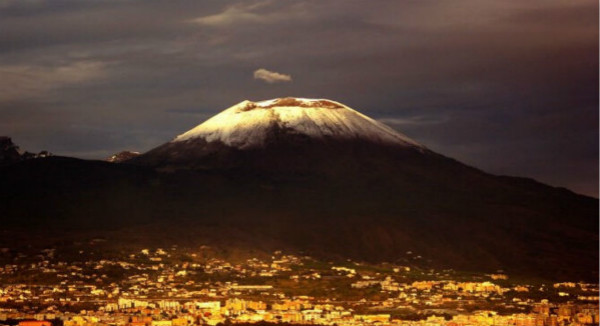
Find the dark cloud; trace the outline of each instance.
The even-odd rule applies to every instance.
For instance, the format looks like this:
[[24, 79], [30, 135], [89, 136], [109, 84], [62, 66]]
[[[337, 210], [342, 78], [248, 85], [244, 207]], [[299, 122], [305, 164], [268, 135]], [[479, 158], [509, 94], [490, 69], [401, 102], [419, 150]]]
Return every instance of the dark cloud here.
[[[524, 176], [598, 196], [598, 1], [537, 0], [524, 2], [464, 0], [448, 2], [428, 1], [274, 1], [160, 1], [0, 0], [0, 133], [10, 135], [24, 148], [98, 159], [124, 149], [145, 151], [192, 127], [213, 114], [244, 99], [258, 100], [284, 96], [320, 97], [336, 99], [389, 124], [435, 150], [493, 173]], [[293, 76], [293, 83], [255, 83], [252, 73], [261, 67]]]

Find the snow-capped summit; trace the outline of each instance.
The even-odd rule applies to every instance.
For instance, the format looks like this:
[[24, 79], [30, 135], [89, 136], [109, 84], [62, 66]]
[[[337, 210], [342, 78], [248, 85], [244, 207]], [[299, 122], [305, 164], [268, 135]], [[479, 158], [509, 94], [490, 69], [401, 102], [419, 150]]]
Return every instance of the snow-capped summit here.
[[427, 156], [426, 161], [434, 157], [433, 152], [403, 134], [336, 101], [321, 99], [291, 98], [287, 97], [257, 102], [243, 101], [223, 111], [170, 141], [128, 161], [130, 163], [156, 167], [164, 170], [179, 169], [206, 170], [227, 170], [238, 169], [271, 173], [309, 174], [316, 173], [354, 173], [358, 171], [383, 171], [401, 160], [405, 163], [414, 158]]
[[225, 110], [192, 129], [176, 137], [171, 143], [201, 139], [207, 142], [220, 142], [226, 145], [240, 149], [250, 149], [263, 146], [274, 128], [278, 128], [288, 134], [308, 136], [312, 138], [343, 140], [361, 139], [383, 144], [392, 144], [404, 146], [424, 148], [423, 146], [406, 136], [381, 123], [362, 114], [340, 103], [331, 100], [321, 99], [289, 98], [289, 97], [256, 102], [246, 100]]

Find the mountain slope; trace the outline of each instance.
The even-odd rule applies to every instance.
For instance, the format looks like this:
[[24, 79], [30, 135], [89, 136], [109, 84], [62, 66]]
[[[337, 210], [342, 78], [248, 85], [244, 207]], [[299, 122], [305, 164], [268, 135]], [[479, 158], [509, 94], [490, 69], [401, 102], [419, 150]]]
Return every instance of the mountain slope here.
[[342, 139], [363, 139], [378, 143], [395, 144], [403, 146], [422, 147], [418, 143], [386, 126], [340, 103], [328, 100], [289, 98], [283, 98], [259, 102], [244, 101], [226, 110], [187, 132], [175, 138], [172, 142], [182, 142], [198, 139], [203, 139], [207, 142], [219, 141], [226, 145], [242, 149], [248, 149], [265, 146], [272, 128], [277, 128], [292, 134], [300, 134], [313, 138], [323, 139], [327, 138]]
[[[597, 247], [598, 201], [525, 179], [494, 176], [433, 152], [407, 137], [337, 102], [332, 101], [285, 98], [254, 103], [245, 101], [226, 110], [173, 140], [146, 153], [132, 162], [165, 170], [189, 169], [204, 171], [220, 171], [228, 175], [254, 176], [277, 191], [276, 199], [270, 195], [256, 200], [256, 205], [268, 202], [259, 221], [268, 221], [269, 229], [275, 230], [271, 237], [283, 234], [299, 248], [326, 248], [330, 251], [365, 258], [384, 260], [397, 258], [399, 252], [409, 247], [446, 265], [473, 268], [519, 269], [531, 274], [596, 274], [598, 253]], [[283, 222], [267, 218], [272, 215], [297, 216]], [[555, 268], [552, 272], [538, 270], [541, 264], [550, 264]]]
[[[598, 200], [521, 178], [493, 176], [431, 151], [406, 137], [336, 102], [288, 98], [255, 103], [242, 102], [173, 140], [122, 164], [114, 164], [59, 158], [50, 158], [15, 164], [0, 170], [0, 204], [7, 208], [1, 218], [4, 226], [44, 225], [43, 232], [60, 232], [70, 225], [80, 232], [131, 233], [145, 242], [181, 242], [268, 251], [281, 249], [321, 256], [376, 261], [389, 261], [490, 272], [501, 268], [509, 273], [564, 280], [595, 279], [598, 275]], [[423, 257], [420, 261], [406, 256], [407, 250]]]
[[[310, 173], [334, 169], [341, 172], [352, 166], [359, 169], [370, 169], [368, 161], [375, 162], [369, 156], [375, 153], [389, 152], [395, 156], [399, 153], [412, 155], [418, 153], [434, 154], [423, 146], [396, 131], [337, 102], [326, 100], [285, 98], [258, 102], [244, 101], [227, 109], [187, 132], [180, 135], [171, 141], [131, 160], [131, 163], [159, 167], [166, 170], [177, 169], [203, 169], [261, 171], [271, 173]], [[331, 165], [334, 160], [337, 165]]]

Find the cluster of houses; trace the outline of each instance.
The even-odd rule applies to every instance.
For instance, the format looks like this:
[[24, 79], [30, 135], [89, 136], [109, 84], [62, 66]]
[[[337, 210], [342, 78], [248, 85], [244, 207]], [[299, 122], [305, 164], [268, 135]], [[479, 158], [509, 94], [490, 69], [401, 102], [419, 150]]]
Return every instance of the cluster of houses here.
[[[330, 325], [469, 326], [561, 326], [598, 325], [598, 284], [567, 282], [536, 286], [511, 282], [505, 273], [477, 275], [468, 280], [463, 277], [455, 278], [451, 271], [418, 270], [407, 266], [368, 266], [358, 263], [337, 264], [276, 252], [269, 258], [254, 258], [233, 262], [214, 257], [198, 257], [193, 251], [183, 254], [174, 248], [168, 249], [142, 249], [119, 258], [68, 262], [57, 260], [53, 249], [44, 250], [33, 258], [19, 255], [14, 263], [0, 266], [0, 325], [43, 326], [182, 326], [261, 322]], [[319, 295], [296, 294], [304, 285], [323, 290]], [[24, 275], [32, 275], [37, 282], [18, 282]], [[541, 295], [552, 300], [540, 300]]]

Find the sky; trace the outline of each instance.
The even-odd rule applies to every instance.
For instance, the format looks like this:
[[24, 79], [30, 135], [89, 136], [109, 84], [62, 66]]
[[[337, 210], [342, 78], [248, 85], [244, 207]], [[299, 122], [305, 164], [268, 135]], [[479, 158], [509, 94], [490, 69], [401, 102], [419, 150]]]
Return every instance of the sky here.
[[437, 152], [494, 174], [530, 177], [550, 185], [566, 187], [576, 192], [598, 197], [599, 115], [598, 0], [451, 0], [358, 1], [354, 0], [309, 1], [87, 0], [0, 0], [0, 135], [10, 136], [17, 145], [29, 151], [48, 150], [56, 154], [99, 160], [122, 150], [146, 151], [168, 141], [215, 114], [243, 100], [260, 100], [289, 96], [333, 99], [387, 124]]

